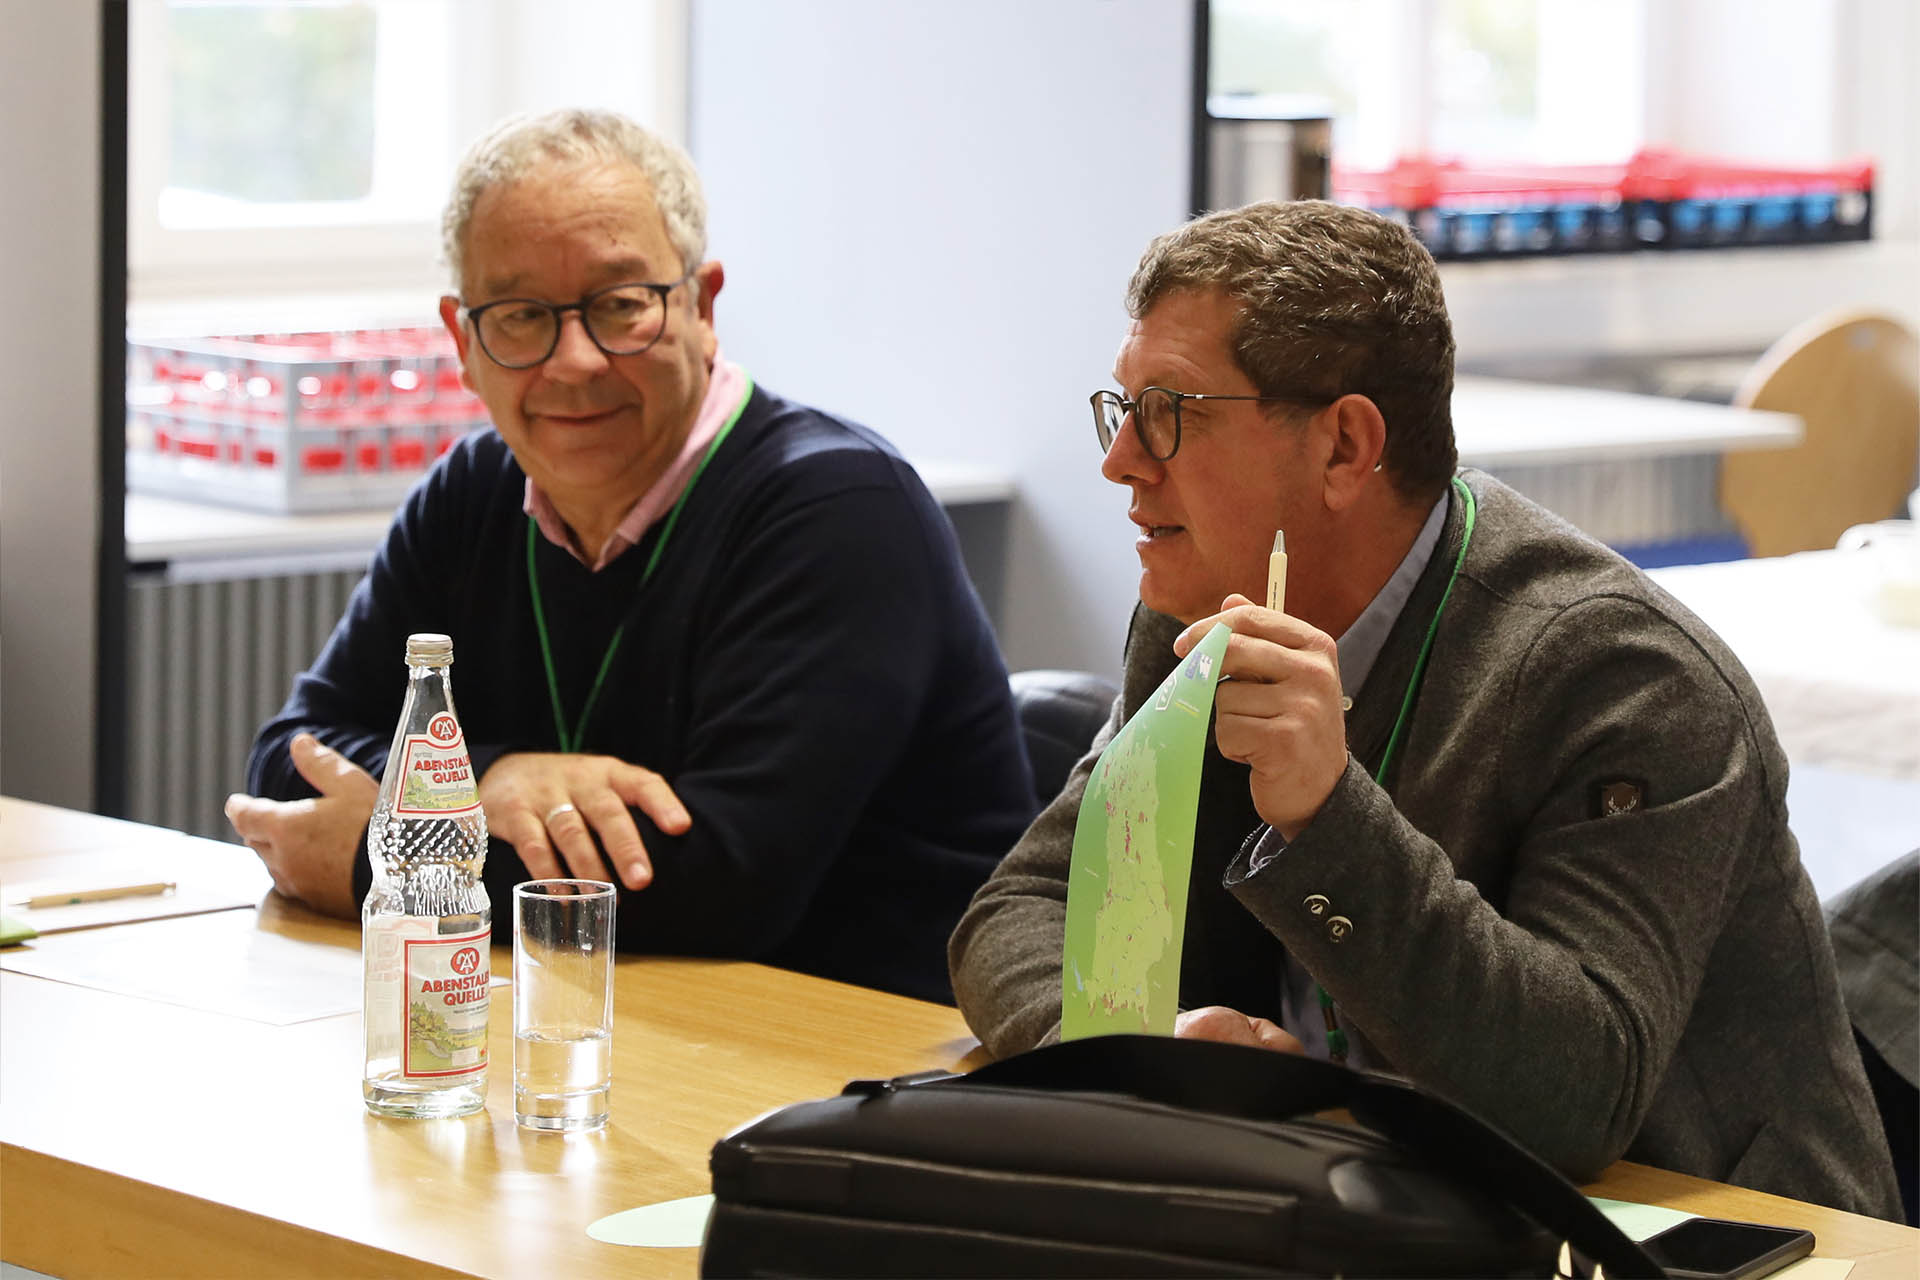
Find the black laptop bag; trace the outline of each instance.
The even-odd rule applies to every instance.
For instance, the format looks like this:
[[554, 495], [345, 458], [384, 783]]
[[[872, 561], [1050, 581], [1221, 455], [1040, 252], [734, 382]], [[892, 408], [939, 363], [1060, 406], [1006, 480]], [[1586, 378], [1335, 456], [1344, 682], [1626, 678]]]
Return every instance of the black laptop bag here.
[[[711, 1154], [715, 1203], [700, 1256], [702, 1276], [1552, 1276], [1565, 1240], [1617, 1277], [1659, 1276], [1659, 1268], [1557, 1172], [1478, 1119], [1399, 1080], [1256, 1048], [1158, 1037], [1113, 1035], [1050, 1046], [961, 1075], [939, 1073], [849, 1084], [842, 1096], [780, 1108], [724, 1137]], [[1357, 1124], [1314, 1115], [1345, 1107]]]

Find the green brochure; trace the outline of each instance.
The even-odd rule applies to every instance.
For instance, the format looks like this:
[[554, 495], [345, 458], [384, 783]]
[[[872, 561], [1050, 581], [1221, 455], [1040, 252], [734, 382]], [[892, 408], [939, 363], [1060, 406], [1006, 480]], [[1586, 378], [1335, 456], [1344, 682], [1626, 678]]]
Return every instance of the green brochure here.
[[1062, 1040], [1112, 1033], [1171, 1034], [1178, 1007], [1179, 977], [1202, 761], [1215, 689], [1231, 629], [1220, 623], [1186, 657], [1146, 704], [1115, 736], [1092, 770], [1077, 819], [1068, 891], [1063, 970]]

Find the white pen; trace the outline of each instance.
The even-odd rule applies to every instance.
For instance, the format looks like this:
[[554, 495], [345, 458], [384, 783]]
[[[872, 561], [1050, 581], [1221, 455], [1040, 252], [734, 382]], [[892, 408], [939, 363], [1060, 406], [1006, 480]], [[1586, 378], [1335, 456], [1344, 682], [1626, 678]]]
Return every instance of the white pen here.
[[1270, 556], [1267, 582], [1266, 607], [1277, 612], [1284, 612], [1287, 560], [1285, 548], [1284, 531], [1277, 530]]
[[143, 896], [158, 896], [176, 890], [176, 882], [152, 882], [142, 884], [76, 890], [37, 895], [25, 900], [25, 908], [34, 909]]

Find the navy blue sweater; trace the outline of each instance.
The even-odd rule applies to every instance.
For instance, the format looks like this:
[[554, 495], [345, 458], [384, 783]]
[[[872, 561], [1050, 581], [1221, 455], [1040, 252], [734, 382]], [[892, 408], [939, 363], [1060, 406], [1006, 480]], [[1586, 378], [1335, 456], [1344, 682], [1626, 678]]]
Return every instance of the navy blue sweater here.
[[[752, 959], [929, 999], [950, 1001], [944, 944], [970, 897], [1037, 810], [1001, 657], [944, 515], [911, 468], [874, 433], [757, 390], [690, 496], [651, 581], [640, 581], [661, 526], [597, 575], [542, 537], [535, 552], [563, 707], [577, 718], [614, 628], [628, 625], [579, 749], [618, 757], [662, 773], [693, 817], [687, 834], [672, 838], [633, 811], [656, 874], [647, 889], [619, 892], [618, 945], [625, 950]], [[478, 777], [505, 752], [559, 750], [528, 588], [523, 472], [495, 432], [466, 437], [411, 492], [322, 653], [254, 744], [247, 777], [254, 794], [285, 799], [314, 794], [290, 763], [289, 740], [304, 729], [380, 776], [405, 691], [404, 641], [410, 632], [447, 632], [454, 640], [453, 694]], [[510, 936], [510, 886], [529, 877], [511, 845], [492, 840], [485, 875], [501, 937]], [[363, 845], [354, 876], [357, 896], [372, 883]]]

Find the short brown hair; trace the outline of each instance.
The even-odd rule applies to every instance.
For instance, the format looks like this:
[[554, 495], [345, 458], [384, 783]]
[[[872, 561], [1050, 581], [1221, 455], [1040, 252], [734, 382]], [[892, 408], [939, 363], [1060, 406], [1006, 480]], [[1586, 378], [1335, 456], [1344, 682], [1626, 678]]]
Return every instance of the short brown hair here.
[[1458, 462], [1450, 413], [1455, 348], [1436, 265], [1407, 227], [1369, 211], [1322, 201], [1263, 202], [1201, 216], [1151, 242], [1128, 286], [1127, 311], [1137, 321], [1163, 296], [1188, 289], [1218, 289], [1241, 305], [1228, 342], [1236, 362], [1263, 395], [1326, 403], [1346, 394], [1363, 394], [1377, 405], [1387, 425], [1383, 470], [1399, 494], [1431, 500], [1445, 487]]

